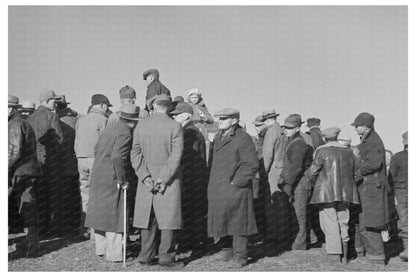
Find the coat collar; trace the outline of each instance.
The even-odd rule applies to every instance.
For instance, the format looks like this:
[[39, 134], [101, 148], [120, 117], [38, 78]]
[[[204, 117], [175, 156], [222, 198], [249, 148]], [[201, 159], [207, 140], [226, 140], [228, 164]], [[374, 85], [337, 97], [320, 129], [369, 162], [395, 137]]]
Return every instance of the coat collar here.
[[319, 146], [316, 150], [323, 148], [333, 147], [344, 148], [346, 149], [347, 147], [341, 144], [337, 141], [330, 141], [323, 145]]
[[90, 113], [95, 113], [100, 114], [104, 116], [106, 115], [100, 110], [96, 108], [92, 107], [89, 112]]
[[233, 126], [226, 136], [221, 140], [221, 137], [222, 133], [220, 130], [217, 134], [215, 139], [219, 142], [215, 144], [218, 146], [216, 147], [215, 151], [217, 151], [223, 147], [230, 142], [231, 142], [236, 133], [236, 131], [240, 128], [241, 128], [238, 124], [238, 123], [234, 126]]
[[363, 143], [369, 139], [370, 137], [371, 139], [371, 137], [374, 132], [374, 128], [371, 128], [368, 133], [364, 134], [362, 138], [361, 139], [361, 140]]

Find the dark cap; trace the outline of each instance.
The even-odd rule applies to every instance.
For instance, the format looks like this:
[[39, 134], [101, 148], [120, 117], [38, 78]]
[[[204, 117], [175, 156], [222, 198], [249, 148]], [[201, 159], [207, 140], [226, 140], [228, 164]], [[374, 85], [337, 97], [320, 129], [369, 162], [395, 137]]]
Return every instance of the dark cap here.
[[108, 107], [112, 107], [108, 99], [105, 95], [101, 94], [94, 94], [92, 97], [91, 101], [91, 105], [106, 104], [107, 104]]
[[302, 126], [301, 125], [301, 118], [297, 115], [290, 114], [287, 118], [286, 118], [282, 127], [284, 127], [288, 129], [291, 129]]
[[59, 95], [57, 96], [61, 98], [57, 99], [57, 102], [66, 104], [70, 104], [70, 102], [67, 102], [65, 96], [66, 95]]
[[137, 106], [131, 103], [126, 103], [121, 106], [119, 116], [124, 119], [129, 120], [135, 121], [139, 120], [139, 116], [140, 108]]
[[152, 75], [155, 79], [159, 79], [159, 71], [156, 69], [148, 69], [150, 70], [146, 70], [143, 74], [143, 78], [145, 81], [148, 75]]
[[16, 96], [12, 95], [8, 95], [8, 107], [19, 107], [23, 106], [19, 104], [19, 98]]
[[262, 120], [264, 121], [268, 119], [269, 118], [274, 118], [280, 115], [273, 109], [270, 110], [264, 111], [262, 113], [263, 118]]
[[183, 102], [181, 102], [176, 105], [175, 110], [173, 110], [170, 114], [174, 115], [183, 114], [181, 113], [186, 113], [193, 114], [193, 109], [191, 105], [187, 103]]
[[41, 91], [39, 95], [39, 102], [42, 102], [47, 101], [51, 99], [60, 99], [60, 97], [56, 95], [56, 94], [53, 90], [47, 89], [45, 89]]
[[307, 119], [307, 125], [306, 125], [307, 127], [320, 126], [321, 120], [318, 118], [311, 118]]
[[336, 138], [341, 131], [341, 129], [337, 127], [329, 127], [331, 128], [327, 128], [321, 131], [323, 137], [327, 139], [332, 139]]
[[214, 117], [230, 117], [239, 119], [240, 118], [240, 114], [239, 110], [232, 108], [228, 107], [220, 110], [215, 113], [214, 112]]
[[375, 117], [369, 113], [365, 112], [362, 112], [356, 117], [354, 121], [351, 125], [356, 127], [361, 126], [367, 126], [368, 128], [372, 128], [374, 127]]
[[406, 132], [402, 134], [403, 142], [404, 145], [408, 145], [408, 131], [406, 131]]
[[123, 87], [119, 90], [120, 99], [127, 98], [136, 98], [136, 94], [135, 90], [131, 87], [127, 85]]

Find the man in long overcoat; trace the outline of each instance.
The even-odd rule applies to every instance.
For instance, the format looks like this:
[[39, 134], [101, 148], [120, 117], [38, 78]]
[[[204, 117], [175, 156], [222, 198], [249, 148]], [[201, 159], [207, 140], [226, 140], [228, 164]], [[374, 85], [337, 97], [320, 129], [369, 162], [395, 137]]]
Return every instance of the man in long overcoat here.
[[194, 111], [191, 105], [187, 103], [178, 103], [175, 109], [170, 113], [177, 122], [181, 123], [183, 129], [184, 145], [183, 153], [181, 162], [182, 172], [182, 208], [183, 226], [180, 238], [180, 248], [183, 250], [192, 249], [192, 255], [197, 256], [201, 254], [205, 245], [206, 237], [207, 192], [208, 174], [206, 159], [205, 138], [194, 124], [192, 115]]
[[62, 168], [59, 162], [59, 152], [63, 138], [63, 134], [59, 118], [55, 112], [56, 106], [56, 100], [61, 98], [52, 90], [46, 89], [39, 94], [39, 99], [40, 105], [37, 111], [30, 115], [27, 120], [32, 127], [35, 133], [37, 145], [36, 146], [38, 162], [41, 164], [43, 176], [36, 181], [35, 192], [37, 201], [39, 217], [39, 231], [40, 235], [44, 235], [48, 232], [50, 236], [60, 235], [60, 221], [61, 217], [59, 215], [61, 202], [60, 201], [60, 173]]
[[138, 182], [134, 216], [133, 226], [141, 229], [141, 251], [138, 259], [140, 264], [151, 264], [156, 254], [156, 230], [161, 229], [161, 238], [159, 248], [159, 265], [166, 266], [175, 266], [175, 254], [173, 238], [174, 231], [182, 228], [181, 185], [181, 170], [180, 166], [183, 148], [183, 134], [181, 125], [167, 115], [171, 105], [171, 97], [163, 94], [153, 98], [154, 103], [150, 103], [154, 109], [153, 115], [144, 120], [140, 121], [134, 132], [132, 155], [132, 164], [138, 178]]
[[213, 144], [213, 160], [210, 175], [210, 179], [208, 187], [208, 236], [213, 237], [215, 242], [221, 238], [226, 237], [222, 240], [232, 237], [233, 241], [233, 246], [232, 253], [229, 249], [223, 252], [223, 260], [230, 260], [233, 254], [233, 260], [230, 265], [239, 268], [247, 264], [247, 248], [248, 236], [257, 233], [257, 229], [254, 211], [252, 189], [251, 183], [254, 176], [258, 170], [258, 159], [255, 146], [250, 136], [239, 126], [238, 122], [240, 114], [239, 111], [233, 108], [226, 108], [214, 114], [214, 116], [219, 117], [219, 127], [220, 131], [216, 134]]
[[123, 210], [124, 196], [123, 189], [128, 188], [128, 177], [133, 171], [130, 159], [130, 155], [133, 138], [133, 131], [139, 118], [139, 108], [133, 104], [124, 104], [120, 110], [120, 118], [116, 125], [106, 128], [97, 143], [95, 153], [95, 160], [92, 170], [90, 188], [90, 196], [85, 225], [86, 226], [94, 229], [95, 233], [96, 255], [106, 255], [106, 260], [115, 262], [122, 261], [122, 236], [124, 220], [128, 217]]
[[389, 186], [386, 174], [385, 153], [384, 144], [374, 128], [375, 117], [368, 113], [364, 112], [359, 114], [351, 125], [354, 126], [357, 133], [361, 138], [361, 142], [358, 146], [362, 160], [357, 173], [362, 175], [363, 181], [358, 187], [360, 198], [362, 211], [359, 217], [360, 225], [360, 231], [366, 254], [369, 260], [375, 263], [385, 264], [385, 256], [383, 240], [380, 232], [385, 230], [389, 220], [389, 214], [387, 198], [387, 190]]

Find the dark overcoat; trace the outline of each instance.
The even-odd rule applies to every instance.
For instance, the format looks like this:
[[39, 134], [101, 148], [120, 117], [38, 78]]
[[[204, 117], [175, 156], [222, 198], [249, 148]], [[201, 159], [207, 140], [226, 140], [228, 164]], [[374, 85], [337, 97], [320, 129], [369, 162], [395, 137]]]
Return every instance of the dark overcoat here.
[[124, 215], [123, 206], [124, 197], [122, 189], [117, 188], [117, 184], [127, 182], [129, 174], [133, 171], [130, 160], [130, 153], [133, 139], [132, 130], [127, 124], [120, 121], [115, 125], [105, 129], [102, 135], [98, 140], [95, 151], [95, 159], [91, 175], [88, 209], [86, 219], [85, 226], [93, 228], [97, 230], [111, 232], [123, 232]]
[[389, 222], [389, 214], [387, 198], [387, 190], [389, 187], [386, 174], [385, 151], [384, 144], [379, 136], [373, 128], [368, 134], [364, 136], [361, 142], [358, 146], [362, 159], [363, 160], [359, 166], [359, 172], [363, 177], [363, 182], [358, 187], [364, 221], [363, 223], [366, 227], [381, 228]]
[[[160, 229], [182, 229], [181, 198], [181, 177], [182, 173], [180, 164], [183, 150], [183, 133], [181, 125], [163, 113], [155, 113], [146, 119], [139, 122], [134, 132], [133, 148], [131, 154], [132, 163], [138, 179], [133, 226], [146, 229], [149, 227], [149, 221], [152, 207]], [[164, 194], [159, 193], [153, 194], [143, 182], [149, 176], [154, 182], [158, 179], [163, 180], [167, 186]]]
[[213, 146], [213, 157], [208, 188], [208, 236], [213, 237], [221, 237], [229, 235], [239, 235], [244, 236], [257, 233], [257, 228], [254, 214], [252, 188], [251, 184], [252, 180], [258, 169], [258, 158], [254, 143], [251, 138], [240, 126], [235, 125], [225, 137], [221, 139], [221, 132], [217, 133], [214, 139]]

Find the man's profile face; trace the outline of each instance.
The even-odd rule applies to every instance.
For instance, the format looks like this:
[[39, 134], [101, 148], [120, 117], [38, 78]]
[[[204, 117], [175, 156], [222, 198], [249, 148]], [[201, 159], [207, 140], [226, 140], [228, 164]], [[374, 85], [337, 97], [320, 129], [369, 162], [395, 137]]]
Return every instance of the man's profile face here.
[[184, 113], [181, 114], [173, 115], [173, 119], [177, 122], [182, 124], [185, 120], [186, 116], [185, 118]]
[[255, 126], [255, 127], [258, 134], [263, 130], [264, 130], [265, 126], [266, 125], [259, 125]]
[[284, 130], [287, 137], [291, 137], [298, 129], [299, 128], [288, 128], [284, 127]]
[[360, 136], [364, 134], [367, 128], [364, 126], [356, 126], [355, 128], [355, 132], [356, 131], [359, 136], [360, 134]]
[[13, 112], [13, 108], [12, 107], [8, 107], [8, 115], [9, 115]]

